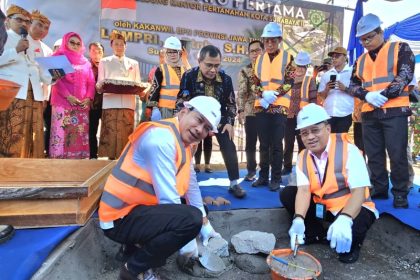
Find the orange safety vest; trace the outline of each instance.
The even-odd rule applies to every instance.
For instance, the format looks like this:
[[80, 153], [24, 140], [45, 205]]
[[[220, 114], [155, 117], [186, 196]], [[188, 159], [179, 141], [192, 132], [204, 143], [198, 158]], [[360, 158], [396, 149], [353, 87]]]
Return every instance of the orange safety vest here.
[[[160, 66], [163, 76], [158, 104], [158, 108], [164, 108], [175, 109], [176, 105], [177, 95], [179, 92], [180, 80], [173, 67], [167, 64], [161, 64]], [[185, 71], [185, 67], [181, 67], [181, 77]]]
[[300, 104], [300, 109], [309, 104], [309, 94], [310, 84], [312, 79], [313, 78], [309, 76], [305, 76], [302, 82], [301, 89], [301, 100], [299, 106]]
[[[348, 149], [348, 145], [347, 134], [330, 134], [330, 146], [328, 152], [328, 160], [327, 169], [324, 175], [325, 179], [322, 186], [318, 177], [318, 173], [311, 155], [307, 149], [303, 150], [299, 155], [299, 166], [309, 180], [310, 186], [310, 191], [313, 195], [314, 203], [323, 203], [330, 212], [339, 211], [344, 208], [348, 200], [351, 196], [351, 191], [347, 182], [347, 173], [346, 168]], [[375, 209], [375, 205], [371, 200], [368, 187], [365, 187], [365, 200], [364, 205], [373, 210]]]
[[[369, 91], [384, 90], [394, 79], [397, 74], [398, 54], [399, 46], [399, 42], [387, 42], [380, 50], [375, 61], [372, 60], [368, 53], [365, 53], [359, 57], [357, 64], [356, 74], [362, 82], [362, 87]], [[406, 87], [400, 97], [393, 98], [388, 100], [381, 108], [389, 108], [409, 106], [408, 87]], [[365, 101], [362, 107], [362, 112], [366, 112], [374, 110], [373, 106], [366, 102]]]
[[158, 204], [155, 190], [153, 186], [151, 174], [146, 170], [138, 166], [133, 160], [133, 151], [134, 153], [133, 143], [143, 135], [149, 128], [156, 127], [166, 128], [170, 130], [175, 140], [176, 146], [176, 152], [175, 165], [177, 170], [176, 177], [176, 188], [179, 195], [183, 196], [186, 192], [189, 186], [191, 151], [190, 147], [184, 147], [179, 131], [179, 125], [176, 117], [155, 122], [145, 122], [139, 125], [133, 133], [129, 137], [129, 141], [111, 174], [108, 178], [102, 195], [99, 207], [99, 217], [101, 222], [110, 222], [125, 216], [135, 207], [139, 205], [154, 205]]
[[[261, 86], [266, 90], [276, 90], [283, 85], [287, 66], [291, 60], [291, 55], [287, 51], [281, 50], [271, 63], [268, 53], [264, 53], [258, 56], [255, 65], [254, 73], [258, 78], [261, 82]], [[276, 100], [272, 105], [280, 105], [289, 108], [290, 102], [290, 94], [289, 92], [282, 96], [279, 96]], [[253, 105], [256, 107], [261, 107], [260, 101], [258, 97]]]

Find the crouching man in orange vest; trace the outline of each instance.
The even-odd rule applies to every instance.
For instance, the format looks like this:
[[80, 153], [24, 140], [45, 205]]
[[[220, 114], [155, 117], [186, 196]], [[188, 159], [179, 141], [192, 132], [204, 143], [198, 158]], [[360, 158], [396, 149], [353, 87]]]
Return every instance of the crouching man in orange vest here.
[[[335, 248], [341, 262], [350, 263], [357, 261], [360, 249], [367, 231], [379, 215], [370, 197], [369, 190], [370, 182], [365, 161], [356, 146], [348, 142], [345, 134], [332, 134], [330, 125], [326, 121], [330, 118], [324, 108], [312, 103], [302, 108], [297, 117], [297, 126], [306, 149], [299, 154], [296, 169], [297, 186], [288, 186], [280, 193], [280, 200], [293, 218], [292, 226], [289, 231], [291, 247], [293, 249], [299, 244], [322, 243], [329, 239], [331, 248]], [[331, 223], [327, 231], [324, 227], [324, 220]]]
[[[135, 249], [121, 269], [119, 279], [160, 279], [152, 269], [164, 265], [168, 257], [179, 249], [182, 256], [189, 258], [198, 255], [195, 237], [200, 233], [204, 245], [210, 237], [220, 236], [214, 230], [206, 217], [206, 213], [203, 207], [201, 195], [195, 176], [190, 176], [192, 166], [191, 161], [191, 145], [198, 143], [211, 133], [216, 132], [221, 117], [220, 104], [215, 98], [204, 96], [200, 96], [190, 100], [175, 118], [167, 119], [155, 122], [145, 122], [139, 125], [130, 137], [127, 145], [108, 179], [100, 202], [99, 213], [100, 225], [106, 236], [117, 242], [128, 245]], [[185, 197], [189, 205], [182, 205], [179, 197]]]

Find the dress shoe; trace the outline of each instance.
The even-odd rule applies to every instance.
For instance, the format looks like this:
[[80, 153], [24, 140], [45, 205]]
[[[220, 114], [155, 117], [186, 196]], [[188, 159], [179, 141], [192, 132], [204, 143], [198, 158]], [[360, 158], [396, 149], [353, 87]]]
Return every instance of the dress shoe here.
[[262, 178], [264, 177], [259, 177], [256, 181], [252, 183], [252, 187], [256, 187], [267, 186], [269, 185], [269, 183], [268, 179]]
[[179, 254], [176, 260], [178, 266], [180, 270], [187, 274], [195, 277], [199, 277], [200, 275], [200, 265], [197, 259], [195, 258]]
[[393, 205], [394, 208], [408, 208], [408, 203], [407, 196], [394, 196]]
[[246, 195], [246, 193], [239, 184], [237, 184], [235, 185], [230, 187], [228, 191], [233, 194], [236, 198], [244, 198]]
[[270, 185], [269, 183], [269, 187], [270, 191], [274, 191], [272, 192], [279, 190], [280, 188], [281, 181], [271, 180]]
[[0, 225], [0, 243], [3, 243], [9, 240], [13, 235], [15, 231], [13, 227], [14, 226], [8, 225]]
[[283, 168], [283, 169], [281, 173], [282, 176], [289, 175], [292, 171], [292, 169], [290, 168]]
[[256, 173], [254, 172], [248, 172], [248, 173], [244, 178], [245, 181], [254, 181], [256, 177]]
[[194, 171], [197, 173], [200, 173], [200, 169], [199, 165], [196, 164], [194, 167]]
[[152, 269], [150, 269], [144, 272], [142, 272], [137, 275], [135, 275], [131, 272], [130, 272], [125, 263], [120, 270], [120, 272], [118, 280], [161, 280], [160, 276]]
[[205, 167], [205, 171], [204, 169], [205, 173], [213, 173], [213, 171], [211, 167], [209, 167], [211, 166], [206, 164]]
[[353, 263], [357, 261], [359, 257], [360, 250], [360, 246], [355, 246], [354, 249], [353, 247], [349, 253], [339, 253], [339, 261], [343, 263]]

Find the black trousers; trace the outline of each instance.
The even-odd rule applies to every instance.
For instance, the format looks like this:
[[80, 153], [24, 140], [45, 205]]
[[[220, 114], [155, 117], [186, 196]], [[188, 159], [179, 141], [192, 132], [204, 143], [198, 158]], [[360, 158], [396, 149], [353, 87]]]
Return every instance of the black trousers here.
[[360, 150], [365, 154], [363, 140], [362, 123], [358, 122], [354, 122], [353, 124], [354, 142], [354, 143], [358, 148]]
[[286, 123], [285, 130], [284, 143], [285, 141], [284, 156], [284, 169], [288, 169], [291, 170], [292, 168], [292, 164], [293, 154], [295, 139], [296, 137], [298, 144], [298, 148], [299, 152], [303, 150], [305, 148], [300, 136], [296, 130], [297, 122], [297, 121], [296, 117], [292, 118], [287, 118]]
[[43, 113], [44, 121], [44, 125], [45, 129], [44, 134], [44, 145], [47, 158], [48, 157], [49, 157], [50, 134], [51, 128], [51, 120], [52, 108], [50, 102], [51, 101], [48, 101]]
[[257, 121], [255, 116], [246, 116], [245, 121], [245, 126], [246, 142], [245, 147], [247, 162], [247, 169], [248, 173], [255, 173], [257, 164], [256, 161], [256, 147], [258, 135], [257, 132]]
[[102, 113], [102, 109], [91, 109], [89, 112], [89, 140], [90, 154], [90, 158], [98, 158], [98, 143], [97, 138], [96, 136], [98, 131], [99, 121], [101, 118]]
[[264, 112], [261, 112], [256, 114], [258, 128], [257, 129], [260, 142], [260, 169], [259, 177], [265, 179], [269, 179], [269, 170], [271, 164], [271, 181], [281, 182], [281, 175], [283, 160], [283, 142], [286, 120], [286, 116], [282, 114], [272, 114]]
[[[357, 217], [353, 220], [352, 233], [352, 248], [357, 245], [361, 246], [366, 236], [368, 230], [375, 221], [375, 216], [373, 212], [363, 207]], [[316, 218], [315, 204], [311, 196], [311, 202], [304, 221], [305, 225], [305, 236], [309, 239], [315, 237], [320, 237], [318, 238], [326, 237], [328, 229], [323, 227], [323, 220]], [[297, 191], [297, 186], [288, 186], [284, 188], [280, 194], [280, 200], [288, 212], [291, 218], [292, 218], [295, 213], [295, 202]], [[335, 216], [331, 212], [327, 211], [326, 220], [331, 223], [335, 220]]]
[[370, 177], [372, 185], [376, 193], [383, 193], [388, 192], [389, 184], [386, 160], [386, 152], [390, 160], [390, 166], [391, 170], [390, 175], [391, 182], [393, 187], [391, 191], [394, 196], [400, 195], [405, 197], [409, 191], [409, 178], [407, 153], [408, 137], [408, 123], [407, 116], [398, 116], [384, 119], [370, 118], [362, 120], [364, 148], [368, 159], [368, 166], [370, 170]]
[[203, 149], [203, 145], [204, 147], [204, 156], [205, 164], [210, 164], [210, 162], [212, 151], [212, 136], [208, 136], [198, 144], [197, 150], [194, 156], [196, 165], [197, 164], [200, 164], [201, 160], [201, 156]]
[[219, 144], [222, 155], [228, 174], [229, 179], [230, 181], [239, 179], [239, 170], [237, 153], [235, 143], [234, 145], [233, 138], [231, 141], [229, 138], [229, 134], [227, 131], [223, 133], [221, 133], [221, 132], [223, 128], [223, 124], [219, 129], [219, 133], [216, 134], [216, 137]]
[[331, 126], [331, 133], [348, 133], [350, 127], [352, 123], [352, 114], [349, 115], [344, 117], [331, 117], [331, 119], [329, 119], [329, 122]]
[[125, 218], [114, 221], [114, 228], [104, 230], [105, 235], [109, 238], [119, 243], [132, 246], [136, 244], [140, 245], [129, 258], [127, 262], [128, 269], [137, 274], [145, 271], [149, 269], [162, 266], [166, 263], [166, 259], [181, 248], [198, 235], [202, 226], [202, 212], [197, 208], [192, 206], [180, 204], [161, 204], [163, 205], [146, 206], [144, 205], [136, 206]]

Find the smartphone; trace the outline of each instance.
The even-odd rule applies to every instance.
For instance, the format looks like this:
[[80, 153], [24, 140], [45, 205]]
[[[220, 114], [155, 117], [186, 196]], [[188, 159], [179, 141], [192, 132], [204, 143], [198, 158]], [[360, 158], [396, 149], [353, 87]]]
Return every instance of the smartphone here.
[[330, 78], [330, 82], [336, 82], [337, 75], [331, 75]]

